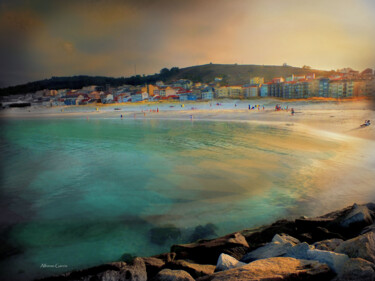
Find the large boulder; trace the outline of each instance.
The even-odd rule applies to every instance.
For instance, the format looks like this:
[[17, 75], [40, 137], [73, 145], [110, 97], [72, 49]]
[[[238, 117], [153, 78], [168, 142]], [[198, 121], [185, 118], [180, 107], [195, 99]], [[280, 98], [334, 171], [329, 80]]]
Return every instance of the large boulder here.
[[350, 259], [347, 255], [333, 252], [314, 249], [308, 249], [307, 254], [308, 260], [315, 260], [326, 264], [336, 273], [341, 272], [345, 263]]
[[241, 261], [247, 263], [255, 260], [268, 258], [273, 257], [277, 257], [285, 255], [290, 248], [299, 243], [299, 240], [287, 235], [282, 235], [276, 234], [270, 243], [266, 244], [266, 245], [248, 253], [242, 257]]
[[239, 267], [247, 264], [242, 262], [241, 262], [234, 258], [226, 254], [222, 253], [219, 257], [217, 263], [215, 271], [217, 271], [215, 272], [227, 270], [229, 269]]
[[144, 257], [146, 258], [142, 258], [144, 262], [146, 267], [147, 275], [148, 280], [152, 280], [150, 279], [155, 276], [164, 266], [165, 265], [165, 261], [161, 259], [154, 257]]
[[116, 262], [102, 265], [82, 270], [75, 271], [58, 276], [46, 278], [41, 280], [48, 281], [65, 281], [63, 280], [90, 281], [94, 280], [103, 281], [147, 281], [147, 277], [146, 268], [144, 261], [140, 258], [135, 258], [131, 265], [124, 262]]
[[215, 266], [213, 265], [201, 264], [197, 264], [193, 263], [183, 260], [176, 260], [174, 261], [166, 264], [165, 267], [169, 269], [176, 270], [183, 270], [187, 272], [194, 278], [202, 277], [203, 276], [212, 274], [215, 270]]
[[153, 279], [153, 281], [194, 281], [194, 280], [190, 274], [185, 271], [181, 270], [176, 270], [164, 269], [158, 273]]
[[293, 237], [297, 237], [299, 239], [298, 235], [300, 234], [297, 231], [296, 226], [294, 221], [284, 220], [280, 220], [268, 226], [263, 226], [255, 229], [245, 230], [241, 232], [245, 237], [249, 245], [249, 250], [251, 251], [270, 242], [276, 234], [284, 233]]
[[327, 218], [323, 218], [319, 217], [315, 218], [308, 218], [304, 217], [295, 220], [296, 226], [299, 230], [303, 230], [305, 231], [314, 229], [318, 227], [322, 227], [325, 228], [331, 224], [334, 220], [335, 219], [331, 217]]
[[349, 240], [345, 241], [338, 246], [334, 252], [347, 254], [350, 258], [361, 258], [369, 261], [375, 263], [375, 232], [369, 232]]
[[313, 244], [314, 247], [319, 250], [332, 251], [333, 251], [344, 241], [341, 239], [337, 239], [337, 238], [335, 239], [330, 239], [317, 242]]
[[290, 257], [298, 259], [305, 259], [305, 260], [309, 259], [308, 255], [308, 251], [314, 248], [315, 247], [311, 246], [305, 242], [298, 244], [288, 249], [285, 255], [283, 256], [288, 257]]
[[347, 255], [333, 252], [320, 250], [316, 249], [312, 246], [311, 246], [306, 243], [301, 243], [289, 249], [285, 255], [287, 257], [291, 257], [299, 259], [311, 260], [315, 260], [326, 264], [336, 273], [341, 271], [344, 264], [349, 258]]
[[356, 227], [363, 227], [369, 225], [373, 223], [373, 212], [368, 209], [366, 205], [360, 205], [354, 204], [351, 211], [344, 217], [341, 219], [340, 226], [345, 227], [343, 228]]
[[242, 234], [238, 233], [233, 233], [216, 239], [208, 240], [200, 240], [194, 243], [186, 244], [174, 245], [171, 247], [171, 251], [176, 253], [176, 258], [179, 259], [191, 260], [197, 263], [205, 264], [209, 264], [216, 265], [217, 260], [221, 253], [225, 253], [238, 259], [242, 258], [242, 257], [248, 250], [249, 246], [245, 238]]
[[375, 277], [374, 264], [370, 262], [360, 258], [350, 258], [345, 264], [342, 271], [338, 274], [334, 281], [359, 281], [357, 280], [366, 281], [374, 281]]
[[203, 281], [231, 281], [235, 280], [238, 281], [261, 280], [286, 280], [290, 281], [305, 280], [331, 280], [334, 275], [327, 265], [314, 261], [300, 260], [292, 258], [282, 257], [277, 257], [275, 258], [261, 259], [240, 267], [220, 272], [214, 273], [213, 275], [201, 278], [196, 280]]

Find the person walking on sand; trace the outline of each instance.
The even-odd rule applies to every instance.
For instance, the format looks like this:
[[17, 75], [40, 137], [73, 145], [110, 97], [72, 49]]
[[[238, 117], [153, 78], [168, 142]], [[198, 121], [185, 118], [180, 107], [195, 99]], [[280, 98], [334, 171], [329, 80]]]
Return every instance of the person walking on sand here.
[[293, 116], [295, 112], [293, 107], [292, 109], [291, 107], [291, 115]]

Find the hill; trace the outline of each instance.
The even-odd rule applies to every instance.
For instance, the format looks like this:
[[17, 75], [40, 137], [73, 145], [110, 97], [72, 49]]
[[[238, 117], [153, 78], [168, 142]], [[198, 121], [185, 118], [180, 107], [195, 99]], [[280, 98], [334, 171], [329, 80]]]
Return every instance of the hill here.
[[21, 85], [4, 88], [0, 89], [0, 96], [9, 95], [30, 93], [45, 89], [79, 89], [85, 86], [93, 85], [102, 86], [109, 84], [112, 86], [118, 86], [126, 84], [134, 85], [151, 84], [160, 80], [168, 83], [169, 82], [183, 78], [192, 80], [194, 82], [202, 82], [207, 83], [212, 81], [217, 77], [223, 77], [222, 84], [235, 85], [239, 85], [249, 83], [249, 78], [257, 76], [264, 77], [266, 82], [275, 77], [285, 77], [293, 75], [291, 74], [299, 75], [303, 74], [314, 73], [318, 76], [328, 76], [331, 72], [287, 66], [274, 66], [225, 64], [208, 64], [204, 65], [194, 66], [179, 69], [176, 67], [169, 69], [165, 68], [161, 70], [159, 74], [144, 76], [139, 75], [126, 78], [122, 77], [118, 78], [98, 76], [85, 76], [59, 77], [54, 77]]
[[318, 76], [327, 76], [331, 74], [331, 72], [318, 70], [314, 70], [288, 66], [272, 66], [258, 65], [216, 64], [205, 64], [207, 65], [194, 66], [180, 69], [178, 73], [170, 78], [175, 79], [185, 78], [194, 81], [204, 82], [207, 83], [213, 81], [215, 77], [222, 77], [225, 83], [231, 85], [237, 85], [249, 83], [249, 78], [259, 76], [265, 78], [265, 81], [269, 81], [273, 78], [278, 77], [285, 77], [293, 75], [291, 74], [300, 75], [314, 73]]

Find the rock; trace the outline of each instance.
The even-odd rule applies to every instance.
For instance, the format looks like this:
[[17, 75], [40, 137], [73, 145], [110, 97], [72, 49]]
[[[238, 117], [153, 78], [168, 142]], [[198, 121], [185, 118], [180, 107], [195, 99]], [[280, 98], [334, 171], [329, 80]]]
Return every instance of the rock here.
[[202, 277], [203, 276], [212, 274], [215, 270], [215, 266], [213, 265], [200, 264], [196, 264], [183, 260], [177, 260], [172, 262], [165, 265], [166, 268], [174, 270], [183, 270], [187, 272], [194, 278]]
[[276, 234], [284, 233], [294, 237], [300, 238], [295, 235], [298, 235], [294, 221], [280, 220], [269, 226], [265, 226], [250, 230], [246, 230], [242, 232], [246, 239], [249, 245], [250, 251], [254, 250], [270, 242]]
[[273, 237], [272, 242], [286, 243], [289, 242], [295, 245], [300, 243], [301, 242], [297, 239], [293, 237], [283, 233], [281, 235], [277, 234]]
[[54, 277], [47, 278], [41, 280], [48, 281], [66, 281], [70, 280], [89, 281], [95, 280], [106, 281], [147, 281], [146, 267], [144, 261], [140, 258], [135, 258], [131, 265], [124, 262], [117, 262], [98, 266], [82, 270], [75, 271], [67, 273]]
[[373, 212], [375, 212], [375, 203], [370, 202], [370, 203], [365, 204], [367, 208]]
[[172, 252], [170, 253], [165, 253], [153, 256], [155, 258], [156, 258], [163, 260], [165, 263], [172, 262], [174, 259], [175, 261], [176, 253]]
[[315, 261], [299, 260], [293, 258], [281, 257], [277, 257], [275, 258], [271, 258], [258, 260], [243, 266], [216, 273], [210, 276], [198, 279], [200, 281], [231, 281], [235, 280], [238, 281], [261, 280], [286, 280], [290, 281], [305, 280], [329, 280], [334, 276], [333, 274], [327, 265]]
[[359, 258], [350, 258], [345, 264], [343, 268], [343, 269], [334, 280], [335, 281], [359, 281], [357, 280], [366, 281], [371, 281], [375, 280], [375, 277], [374, 264], [371, 263], [363, 259]]
[[345, 228], [359, 226], [361, 227], [369, 225], [373, 223], [372, 212], [364, 205], [360, 205], [354, 204], [351, 211], [341, 220], [340, 225], [341, 226]]
[[330, 239], [317, 242], [312, 245], [316, 248], [316, 249], [328, 251], [333, 251], [344, 241], [341, 239], [334, 238], [336, 239]]
[[368, 226], [367, 226], [364, 228], [363, 229], [360, 234], [364, 234], [370, 232], [375, 232], [375, 223], [372, 224]]
[[369, 232], [349, 240], [345, 241], [338, 246], [334, 252], [347, 254], [350, 258], [361, 258], [369, 261], [375, 263], [375, 232]]
[[161, 259], [154, 257], [144, 257], [146, 258], [142, 258], [145, 264], [147, 273], [147, 279], [150, 280], [162, 269], [165, 264], [165, 261]]
[[323, 218], [317, 217], [319, 218], [300, 218], [295, 220], [296, 225], [298, 229], [306, 231], [306, 230], [310, 230], [314, 229], [318, 227], [322, 227], [325, 228], [331, 224], [334, 220], [334, 218]]
[[225, 253], [236, 258], [236, 259], [240, 259], [248, 250], [249, 246], [245, 238], [242, 234], [238, 233], [233, 233], [216, 239], [208, 240], [200, 240], [194, 243], [187, 244], [173, 245], [171, 248], [171, 252], [176, 252], [176, 258], [181, 259], [190, 260], [197, 263], [206, 264], [216, 265], [218, 257], [221, 253]]
[[342, 254], [333, 252], [314, 249], [308, 249], [307, 254], [308, 260], [315, 260], [326, 264], [336, 273], [341, 272], [345, 263], [349, 260], [349, 258], [346, 254]]
[[311, 230], [310, 234], [311, 233], [313, 241], [318, 241], [330, 239], [336, 238], [340, 239], [344, 239], [344, 238], [340, 233], [332, 232], [325, 228], [321, 227], [317, 227], [317, 228]]
[[153, 280], [156, 281], [194, 281], [194, 280], [190, 274], [185, 271], [181, 270], [176, 270], [164, 269], [158, 273], [154, 278]]
[[241, 262], [234, 258], [226, 254], [222, 253], [219, 257], [217, 263], [215, 271], [217, 271], [215, 272], [227, 270], [229, 269], [239, 267], [245, 265], [246, 263]]
[[216, 227], [214, 224], [210, 223], [209, 223], [205, 225], [204, 226], [200, 225], [196, 227], [190, 238], [190, 241], [193, 242], [199, 239], [207, 238], [216, 236], [216, 231], [215, 233]]
[[298, 259], [311, 260], [315, 260], [326, 264], [335, 272], [339, 272], [342, 268], [343, 264], [350, 258], [347, 255], [328, 251], [318, 250], [304, 242], [293, 247], [289, 249], [285, 255], [286, 257], [290, 257]]
[[277, 234], [276, 234], [272, 240], [272, 242], [267, 244], [266, 245], [248, 253], [243, 257], [242, 257], [241, 261], [247, 263], [255, 260], [273, 257], [277, 257], [282, 256], [286, 254], [289, 248], [293, 247], [295, 245], [299, 242], [298, 240], [290, 236], [286, 235], [281, 236]]
[[307, 252], [308, 254], [308, 250], [310, 250], [314, 248], [305, 242], [302, 243], [298, 244], [290, 248], [285, 255], [285, 257], [290, 257], [298, 259], [305, 259], [307, 260], [309, 258]]
[[178, 228], [173, 225], [164, 225], [166, 226], [152, 228], [149, 232], [150, 240], [153, 243], [159, 245], [163, 245], [169, 240], [174, 240], [181, 236], [181, 232]]

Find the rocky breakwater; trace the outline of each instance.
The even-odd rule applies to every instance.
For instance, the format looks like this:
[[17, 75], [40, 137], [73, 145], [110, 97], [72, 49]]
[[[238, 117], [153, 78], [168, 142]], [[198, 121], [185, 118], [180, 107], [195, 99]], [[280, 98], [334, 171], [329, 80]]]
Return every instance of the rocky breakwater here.
[[319, 217], [311, 218], [304, 217], [294, 220], [280, 220], [273, 224], [255, 229], [242, 231], [211, 240], [199, 240], [191, 244], [172, 245], [170, 253], [144, 258], [138, 257], [129, 263], [117, 262], [43, 279], [45, 281], [69, 280], [136, 281], [188, 281], [192, 280], [207, 281], [238, 280], [332, 280], [336, 281], [345, 280], [362, 280], [375, 281], [375, 203], [369, 203], [362, 205], [355, 205]]

